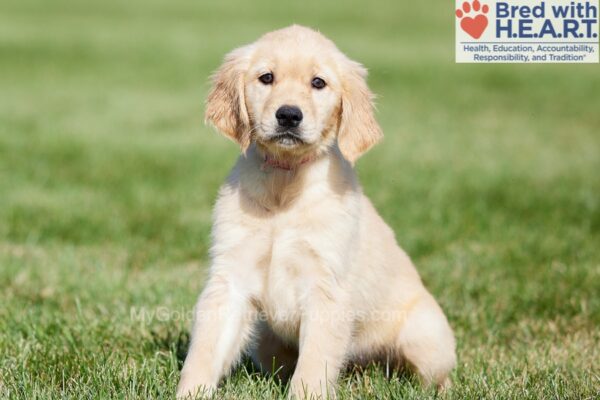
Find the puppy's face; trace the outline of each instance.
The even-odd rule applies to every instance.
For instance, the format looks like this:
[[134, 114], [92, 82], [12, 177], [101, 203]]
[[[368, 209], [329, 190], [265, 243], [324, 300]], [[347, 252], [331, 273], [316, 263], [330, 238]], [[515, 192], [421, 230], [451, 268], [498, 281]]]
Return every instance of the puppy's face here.
[[334, 139], [338, 124], [341, 107], [341, 88], [334, 62], [327, 56], [325, 45], [311, 48], [301, 43], [294, 44], [278, 43], [275, 36], [258, 42], [245, 77], [245, 101], [255, 135], [255, 140], [273, 152], [304, 152], [330, 145]]
[[214, 84], [207, 101], [206, 118], [225, 134], [239, 143], [244, 151], [253, 140], [265, 150], [279, 157], [304, 156], [325, 151], [337, 141], [342, 152], [347, 159], [353, 161], [381, 137], [381, 132], [374, 118], [371, 101], [372, 96], [365, 83], [366, 72], [361, 65], [350, 60], [339, 51], [332, 42], [313, 30], [297, 26], [292, 26], [266, 35], [253, 44], [235, 50], [227, 56], [223, 65], [214, 76]]

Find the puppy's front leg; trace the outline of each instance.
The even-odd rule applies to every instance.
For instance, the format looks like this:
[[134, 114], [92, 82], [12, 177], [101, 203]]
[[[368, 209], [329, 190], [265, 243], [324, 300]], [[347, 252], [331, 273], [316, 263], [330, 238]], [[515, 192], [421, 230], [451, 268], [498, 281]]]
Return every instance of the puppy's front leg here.
[[351, 321], [344, 311], [343, 302], [329, 291], [325, 292], [321, 290], [312, 296], [311, 304], [303, 315], [300, 330], [299, 355], [297, 366], [291, 381], [290, 397], [297, 399], [324, 399], [335, 396], [335, 388], [339, 372], [345, 361], [351, 336]]
[[183, 367], [177, 393], [177, 398], [184, 398], [201, 393], [209, 395], [215, 390], [219, 381], [237, 360], [249, 338], [253, 320], [250, 303], [242, 293], [236, 293], [226, 277], [218, 276], [212, 276], [196, 304], [190, 348]]

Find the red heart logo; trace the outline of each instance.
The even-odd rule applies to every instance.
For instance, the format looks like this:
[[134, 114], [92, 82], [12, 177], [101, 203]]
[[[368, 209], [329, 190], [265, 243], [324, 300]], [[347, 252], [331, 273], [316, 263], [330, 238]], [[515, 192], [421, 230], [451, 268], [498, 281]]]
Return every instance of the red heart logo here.
[[488, 24], [488, 20], [486, 16], [481, 14], [473, 18], [469, 17], [465, 17], [461, 20], [460, 25], [463, 30], [475, 39], [480, 38], [486, 28]]

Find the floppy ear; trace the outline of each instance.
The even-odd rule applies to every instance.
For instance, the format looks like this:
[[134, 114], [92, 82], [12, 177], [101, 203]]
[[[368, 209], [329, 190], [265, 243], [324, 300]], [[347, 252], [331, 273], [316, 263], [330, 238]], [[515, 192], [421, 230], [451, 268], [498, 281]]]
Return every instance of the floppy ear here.
[[206, 102], [205, 121], [213, 125], [226, 136], [238, 143], [244, 152], [250, 144], [250, 121], [245, 103], [244, 88], [244, 73], [248, 66], [249, 60], [250, 47], [246, 46], [234, 50], [226, 56], [222, 65], [212, 76], [212, 86]]
[[338, 134], [338, 145], [342, 153], [347, 160], [353, 163], [365, 152], [383, 137], [381, 129], [374, 117], [374, 109], [373, 102], [374, 96], [367, 86], [366, 82], [367, 70], [360, 64], [353, 61], [347, 60], [348, 64], [342, 78], [342, 107], [340, 124]]

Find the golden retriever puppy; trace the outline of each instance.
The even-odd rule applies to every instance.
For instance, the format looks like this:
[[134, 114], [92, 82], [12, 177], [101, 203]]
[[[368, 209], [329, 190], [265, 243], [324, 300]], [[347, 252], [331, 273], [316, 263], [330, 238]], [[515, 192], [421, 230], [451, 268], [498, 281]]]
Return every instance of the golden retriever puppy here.
[[245, 351], [262, 370], [292, 372], [290, 398], [319, 398], [333, 395], [340, 370], [349, 363], [388, 362], [394, 365], [406, 364], [416, 372], [425, 384], [444, 386], [456, 362], [454, 337], [444, 313], [422, 283], [409, 257], [397, 245], [394, 234], [362, 192], [352, 164], [383, 136], [373, 114], [372, 94], [366, 85], [366, 69], [340, 52], [332, 42], [319, 33], [305, 27], [293, 26], [266, 34], [256, 42], [230, 52], [214, 76], [206, 107], [206, 120], [241, 146], [242, 154], [219, 193], [214, 212], [210, 276], [196, 306], [190, 348], [182, 370], [177, 396], [211, 393]]

